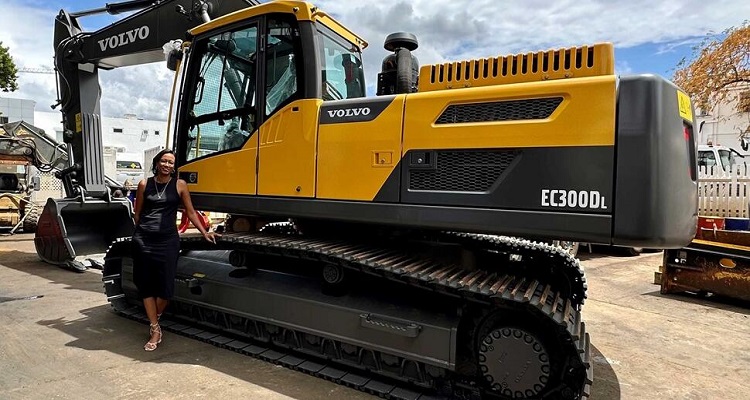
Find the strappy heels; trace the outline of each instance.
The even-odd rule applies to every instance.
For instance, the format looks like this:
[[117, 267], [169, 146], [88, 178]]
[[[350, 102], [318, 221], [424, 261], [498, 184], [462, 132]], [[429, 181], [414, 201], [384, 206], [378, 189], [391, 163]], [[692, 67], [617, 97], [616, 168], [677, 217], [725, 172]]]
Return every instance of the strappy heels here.
[[162, 340], [162, 333], [159, 323], [155, 324], [150, 324], [150, 335], [152, 336], [158, 334], [159, 339], [155, 343], [150, 340], [144, 345], [144, 351], [153, 351], [157, 349], [158, 345]]

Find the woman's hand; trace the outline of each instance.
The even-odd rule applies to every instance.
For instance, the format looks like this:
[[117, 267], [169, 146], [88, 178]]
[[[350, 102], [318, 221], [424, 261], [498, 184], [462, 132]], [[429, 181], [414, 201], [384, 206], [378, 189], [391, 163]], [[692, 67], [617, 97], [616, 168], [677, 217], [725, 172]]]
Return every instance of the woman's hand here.
[[203, 238], [207, 241], [216, 244], [216, 238], [221, 237], [221, 235], [217, 233], [208, 231], [207, 231], [203, 233]]

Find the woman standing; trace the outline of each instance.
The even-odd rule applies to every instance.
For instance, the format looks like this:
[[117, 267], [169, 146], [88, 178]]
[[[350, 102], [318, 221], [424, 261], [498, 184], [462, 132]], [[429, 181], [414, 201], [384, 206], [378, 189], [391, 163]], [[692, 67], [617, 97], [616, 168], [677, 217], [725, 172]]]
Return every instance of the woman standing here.
[[215, 243], [217, 234], [205, 230], [193, 207], [186, 181], [174, 177], [175, 154], [172, 150], [164, 149], [153, 158], [152, 167], [153, 177], [140, 181], [137, 188], [134, 217], [136, 226], [133, 237], [134, 255], [134, 282], [143, 300], [145, 310], [150, 322], [150, 339], [144, 346], [144, 350], [153, 352], [161, 342], [162, 334], [159, 324], [159, 320], [174, 292], [174, 281], [180, 245], [176, 224], [177, 210], [181, 203], [189, 219], [207, 241]]

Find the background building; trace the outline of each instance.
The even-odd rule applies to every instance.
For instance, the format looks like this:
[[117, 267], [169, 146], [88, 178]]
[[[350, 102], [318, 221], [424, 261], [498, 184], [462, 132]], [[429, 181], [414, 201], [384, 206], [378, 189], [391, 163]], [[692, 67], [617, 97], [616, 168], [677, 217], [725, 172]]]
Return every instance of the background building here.
[[699, 126], [695, 136], [699, 144], [708, 144], [721, 145], [733, 148], [742, 154], [749, 155], [750, 151], [742, 149], [741, 142], [742, 137], [750, 140], [750, 85], [744, 84], [732, 89], [733, 94], [730, 101], [714, 105], [710, 110], [696, 110], [697, 114], [696, 119]]
[[8, 98], [4, 97], [0, 97], [0, 124], [4, 124], [10, 122], [24, 121], [32, 125], [34, 124], [34, 109], [36, 102], [32, 100]]

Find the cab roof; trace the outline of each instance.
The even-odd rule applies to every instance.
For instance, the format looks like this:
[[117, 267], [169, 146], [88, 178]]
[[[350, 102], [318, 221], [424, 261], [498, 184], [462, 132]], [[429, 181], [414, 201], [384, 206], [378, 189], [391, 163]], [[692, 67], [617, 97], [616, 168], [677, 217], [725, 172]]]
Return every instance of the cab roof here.
[[194, 28], [189, 31], [191, 35], [196, 36], [224, 26], [248, 19], [254, 17], [272, 13], [282, 13], [293, 14], [298, 21], [311, 21], [324, 25], [355, 45], [361, 50], [367, 47], [368, 43], [363, 39], [317, 7], [310, 3], [301, 1], [295, 1], [281, 0], [269, 2], [254, 6], [228, 14]]

